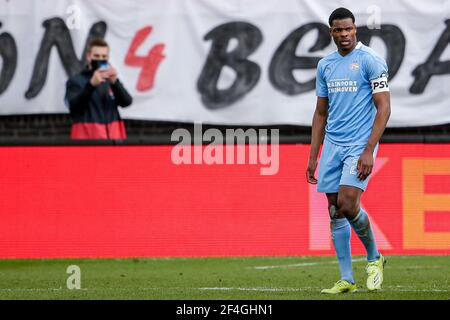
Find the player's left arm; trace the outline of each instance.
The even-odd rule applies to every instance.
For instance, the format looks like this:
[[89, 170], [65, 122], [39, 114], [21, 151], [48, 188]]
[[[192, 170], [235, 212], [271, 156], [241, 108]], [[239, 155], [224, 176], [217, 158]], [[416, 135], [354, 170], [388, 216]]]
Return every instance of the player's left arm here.
[[[373, 155], [374, 151], [384, 132], [391, 114], [390, 92], [388, 91], [387, 76], [385, 80], [380, 80], [385, 82], [386, 89], [377, 91], [375, 87], [373, 97], [374, 104], [377, 110], [376, 116], [373, 127], [372, 132], [366, 147], [358, 162], [358, 178], [361, 180], [365, 180], [372, 172], [374, 162]], [[373, 81], [372, 85], [376, 85]]]

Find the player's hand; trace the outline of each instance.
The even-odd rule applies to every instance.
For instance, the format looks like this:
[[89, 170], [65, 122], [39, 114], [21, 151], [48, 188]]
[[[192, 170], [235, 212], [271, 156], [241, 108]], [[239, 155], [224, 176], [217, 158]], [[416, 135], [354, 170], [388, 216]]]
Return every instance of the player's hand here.
[[358, 179], [362, 181], [366, 180], [368, 177], [372, 172], [374, 161], [372, 152], [371, 151], [366, 149], [362, 154], [359, 159], [357, 168], [358, 172]]
[[95, 87], [96, 87], [106, 82], [108, 79], [107, 71], [103, 70], [99, 70], [95, 71], [90, 81], [91, 85]]
[[317, 184], [318, 181], [317, 180], [315, 177], [315, 173], [317, 166], [317, 161], [315, 160], [310, 160], [306, 171], [306, 178], [308, 183], [311, 184]]

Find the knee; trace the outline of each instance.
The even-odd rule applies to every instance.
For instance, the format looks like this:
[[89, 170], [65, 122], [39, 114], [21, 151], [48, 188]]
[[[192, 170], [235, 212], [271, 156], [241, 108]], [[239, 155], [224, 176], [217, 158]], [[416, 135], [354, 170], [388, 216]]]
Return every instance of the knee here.
[[345, 199], [339, 199], [338, 202], [338, 214], [341, 216], [345, 217], [350, 220], [355, 218], [357, 215], [359, 211], [359, 204], [355, 201], [350, 200], [352, 199], [347, 199], [343, 198]]
[[334, 219], [338, 219], [339, 217], [338, 209], [336, 205], [329, 205], [328, 207], [330, 219], [332, 220]]

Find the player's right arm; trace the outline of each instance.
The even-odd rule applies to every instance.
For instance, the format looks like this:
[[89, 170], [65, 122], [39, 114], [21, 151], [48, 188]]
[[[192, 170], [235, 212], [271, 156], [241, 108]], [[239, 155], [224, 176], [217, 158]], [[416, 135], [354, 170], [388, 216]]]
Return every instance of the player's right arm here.
[[315, 112], [313, 117], [312, 128], [312, 133], [310, 155], [306, 175], [307, 182], [311, 184], [317, 184], [317, 180], [315, 177], [315, 173], [317, 166], [317, 161], [319, 153], [320, 147], [324, 139], [325, 133], [325, 129], [327, 121], [328, 115], [328, 98], [324, 97], [317, 97], [317, 103]]

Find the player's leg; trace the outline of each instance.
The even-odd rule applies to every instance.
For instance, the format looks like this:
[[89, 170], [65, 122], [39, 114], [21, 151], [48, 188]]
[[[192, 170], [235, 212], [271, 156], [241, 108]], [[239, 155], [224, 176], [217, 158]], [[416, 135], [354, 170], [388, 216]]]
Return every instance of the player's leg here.
[[357, 187], [341, 185], [338, 197], [338, 211], [340, 215], [344, 215], [349, 221], [352, 227], [364, 246], [367, 252], [368, 259], [367, 274], [368, 272], [367, 286], [369, 290], [376, 290], [381, 289], [381, 285], [383, 281], [383, 270], [385, 261], [383, 256], [379, 253], [373, 233], [368, 215], [360, 206], [360, 200], [363, 190]]
[[[369, 178], [362, 181], [358, 179], [357, 165], [359, 158], [365, 147], [363, 146], [347, 147], [340, 184], [338, 199], [338, 204], [340, 211], [350, 222], [357, 235], [363, 243], [367, 251], [368, 261], [371, 262], [378, 260], [380, 256], [373, 234], [370, 224], [369, 218], [367, 214], [360, 206], [360, 200], [363, 193], [367, 188], [369, 182]], [[373, 155], [375, 160], [378, 149], [378, 146]]]
[[341, 275], [341, 279], [353, 284], [355, 283], [353, 275], [350, 241], [351, 237], [351, 228], [349, 222], [343, 215], [339, 214], [338, 207], [338, 193], [327, 194], [328, 202], [328, 206], [330, 217], [330, 224], [332, 236], [332, 240], [338, 260]]
[[378, 251], [367, 213], [360, 207], [360, 199], [363, 191], [361, 189], [351, 186], [341, 185], [338, 197], [338, 213], [346, 217], [366, 249], [369, 262], [375, 261], [379, 258], [380, 254]]
[[335, 294], [349, 292], [356, 292], [356, 286], [354, 283], [350, 243], [351, 233], [351, 228], [347, 219], [338, 213], [337, 206], [338, 193], [327, 193], [329, 215], [330, 213], [330, 223], [332, 236], [332, 240], [338, 260], [341, 278], [332, 288], [322, 290], [322, 293]]
[[329, 213], [331, 220], [330, 224], [332, 237], [335, 251], [338, 259], [341, 276], [341, 280], [332, 288], [323, 290], [322, 293], [335, 293], [352, 292], [356, 290], [354, 283], [351, 259], [350, 242], [351, 229], [349, 224], [345, 217], [336, 215], [337, 209], [337, 195], [343, 167], [343, 162], [341, 157], [342, 151], [342, 147], [332, 144], [325, 138], [320, 161], [318, 183], [317, 191], [327, 193]]

